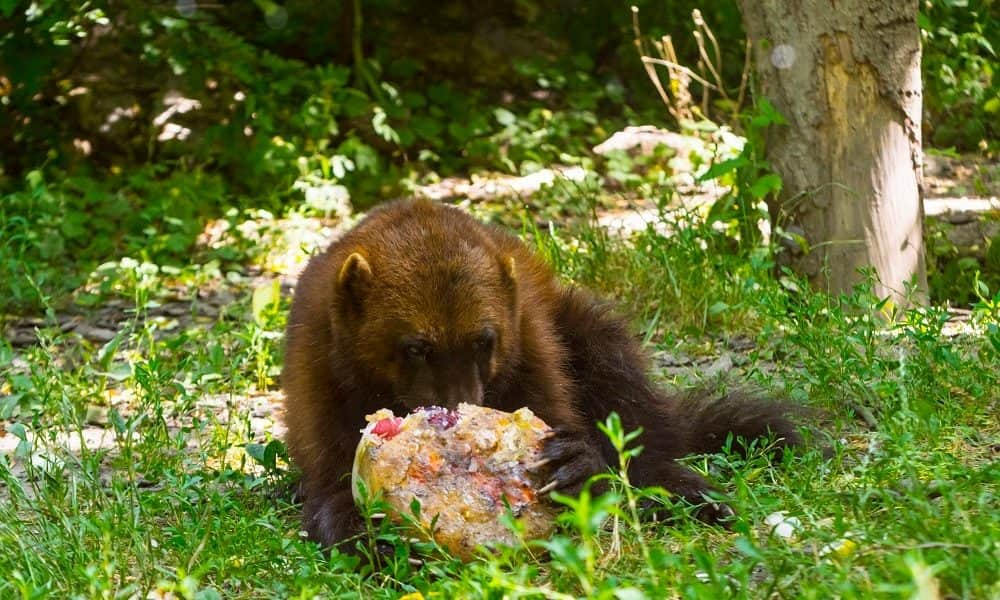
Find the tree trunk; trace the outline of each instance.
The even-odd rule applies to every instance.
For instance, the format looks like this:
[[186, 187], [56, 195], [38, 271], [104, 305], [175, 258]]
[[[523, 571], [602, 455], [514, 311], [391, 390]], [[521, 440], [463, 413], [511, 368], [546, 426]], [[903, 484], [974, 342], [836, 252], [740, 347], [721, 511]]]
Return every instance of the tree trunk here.
[[783, 260], [818, 285], [832, 292], [846, 291], [863, 279], [857, 269], [872, 266], [878, 278], [876, 292], [899, 303], [911, 288], [910, 301], [924, 301], [926, 285], [923, 239], [920, 48], [917, 0], [738, 0], [746, 29], [754, 49], [760, 91], [787, 118], [788, 126], [771, 127], [765, 153], [785, 184], [770, 214], [778, 225], [805, 238], [806, 248], [790, 247]]

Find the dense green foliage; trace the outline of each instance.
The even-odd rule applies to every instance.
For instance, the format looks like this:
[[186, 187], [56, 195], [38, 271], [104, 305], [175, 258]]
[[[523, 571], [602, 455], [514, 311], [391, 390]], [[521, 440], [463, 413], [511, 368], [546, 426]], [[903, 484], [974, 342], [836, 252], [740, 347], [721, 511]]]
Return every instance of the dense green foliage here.
[[[629, 10], [614, 0], [570, 4], [553, 0], [439, 5], [424, 2], [270, 1], [219, 4], [38, 0], [0, 1], [0, 194], [0, 234], [14, 242], [0, 251], [0, 277], [12, 282], [12, 294], [1, 302], [8, 307], [38, 307], [45, 297], [63, 298], [96, 265], [119, 254], [147, 257], [157, 263], [189, 263], [199, 223], [232, 207], [330, 212], [347, 193], [360, 209], [438, 177], [481, 170], [526, 173], [552, 163], [591, 163], [590, 147], [626, 121], [669, 122], [637, 59]], [[926, 138], [933, 143], [973, 150], [997, 137], [998, 84], [994, 76], [998, 28], [994, 1], [934, 0], [924, 3], [920, 22], [925, 32]], [[637, 2], [645, 36], [671, 35], [681, 62], [698, 62], [690, 15], [699, 2]], [[700, 9], [721, 43], [721, 76], [732, 89], [738, 88], [743, 64], [743, 35], [735, 2], [721, 2]]]
[[923, 3], [919, 21], [923, 33], [924, 47], [922, 69], [923, 73], [925, 112], [925, 139], [935, 146], [968, 149], [996, 144], [1000, 131], [1000, 76], [997, 72], [1000, 59], [1000, 5], [994, 0], [930, 0]]
[[[575, 162], [605, 134], [596, 114], [623, 115], [623, 85], [577, 46], [590, 38], [551, 40], [532, 26], [541, 8], [526, 2], [523, 14], [507, 14], [506, 6], [427, 10], [427, 6], [364, 2], [365, 27], [354, 32], [351, 2], [240, 3], [196, 9], [196, 4], [16, 2], [0, 4], [6, 22], [0, 40], [1, 110], [0, 115], [0, 190], [9, 192], [0, 208], [0, 233], [14, 242], [0, 254], [0, 275], [14, 284], [5, 305], [37, 306], [47, 294], [70, 291], [97, 264], [118, 254], [146, 257], [159, 263], [188, 263], [195, 234], [207, 215], [219, 215], [228, 207], [329, 209], [344, 185], [358, 207], [404, 192], [416, 179], [486, 168], [511, 172], [530, 171], [552, 161]], [[618, 28], [605, 33], [613, 55], [624, 43], [628, 13], [622, 11]], [[604, 23], [594, 14], [590, 30]], [[28, 278], [18, 271], [28, 264]]]

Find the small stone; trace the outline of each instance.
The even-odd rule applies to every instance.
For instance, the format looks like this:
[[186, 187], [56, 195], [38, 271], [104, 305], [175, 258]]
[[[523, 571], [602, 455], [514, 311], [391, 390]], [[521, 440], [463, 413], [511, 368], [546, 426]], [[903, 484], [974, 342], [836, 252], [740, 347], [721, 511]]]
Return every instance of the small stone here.
[[177, 317], [189, 314], [191, 310], [188, 304], [173, 303], [165, 305], [161, 309], [161, 313], [171, 316]]
[[705, 377], [715, 377], [731, 370], [734, 366], [733, 360], [731, 354], [725, 353], [717, 359], [708, 367], [704, 371]]
[[106, 343], [115, 338], [117, 332], [106, 328], [93, 326], [87, 323], [82, 323], [76, 328], [76, 332], [86, 339], [95, 342]]
[[974, 212], [958, 211], [956, 212], [949, 212], [942, 215], [946, 221], [954, 225], [962, 225], [974, 222], [979, 218]]
[[13, 330], [13, 332], [6, 334], [6, 338], [9, 343], [14, 346], [25, 346], [37, 343], [37, 335], [33, 329], [18, 328]]
[[788, 516], [786, 511], [777, 511], [768, 515], [764, 520], [765, 524], [771, 528], [771, 533], [776, 536], [785, 539], [793, 537], [796, 531], [801, 528], [801, 521], [796, 517], [792, 516]]
[[85, 421], [86, 423], [91, 425], [106, 426], [108, 423], [108, 407], [95, 405], [88, 405], [86, 410]]
[[777, 536], [786, 539], [792, 537], [794, 534], [794, 528], [789, 522], [785, 521], [778, 524], [773, 528], [772, 533]]
[[64, 333], [71, 331], [77, 328], [81, 321], [78, 317], [64, 317], [60, 319], [60, 330]]

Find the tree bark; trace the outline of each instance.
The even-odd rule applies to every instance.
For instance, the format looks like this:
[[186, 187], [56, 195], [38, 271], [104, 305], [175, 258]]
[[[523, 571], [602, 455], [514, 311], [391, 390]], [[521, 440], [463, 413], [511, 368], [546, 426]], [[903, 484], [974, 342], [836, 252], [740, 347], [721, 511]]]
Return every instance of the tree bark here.
[[789, 124], [769, 131], [766, 154], [783, 181], [783, 190], [770, 212], [776, 224], [805, 238], [805, 248], [790, 244], [782, 260], [830, 292], [848, 291], [863, 278], [857, 269], [871, 266], [878, 278], [876, 290], [880, 297], [891, 296], [896, 303], [925, 300], [926, 280], [923, 240], [920, 47], [916, 0], [737, 0], [753, 47], [760, 92], [783, 114]]

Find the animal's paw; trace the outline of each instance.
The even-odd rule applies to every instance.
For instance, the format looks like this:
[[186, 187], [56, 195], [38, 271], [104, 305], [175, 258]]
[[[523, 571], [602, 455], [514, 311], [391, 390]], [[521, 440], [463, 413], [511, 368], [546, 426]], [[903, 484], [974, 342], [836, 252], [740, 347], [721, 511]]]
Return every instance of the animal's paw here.
[[326, 497], [315, 495], [306, 497], [303, 507], [303, 523], [310, 539], [319, 543], [325, 548], [337, 547], [341, 552], [352, 552], [355, 541], [363, 530], [363, 521], [349, 496], [349, 492], [339, 491]]
[[686, 514], [692, 514], [702, 522], [727, 528], [731, 525], [735, 514], [734, 510], [727, 504], [707, 494], [701, 494], [700, 498], [691, 497], [683, 498], [678, 497], [673, 501], [662, 497], [652, 498], [646, 498], [639, 501], [640, 514], [644, 520], [655, 522], [673, 523], [682, 521]]
[[600, 453], [599, 446], [583, 432], [557, 428], [545, 439], [540, 460], [528, 467], [545, 483], [539, 490], [539, 494], [545, 494], [554, 491], [569, 495], [577, 495], [590, 477], [602, 471], [607, 466]]
[[735, 512], [728, 504], [709, 498], [705, 498], [705, 502], [699, 506], [695, 514], [698, 519], [706, 523], [728, 528], [735, 516]]

